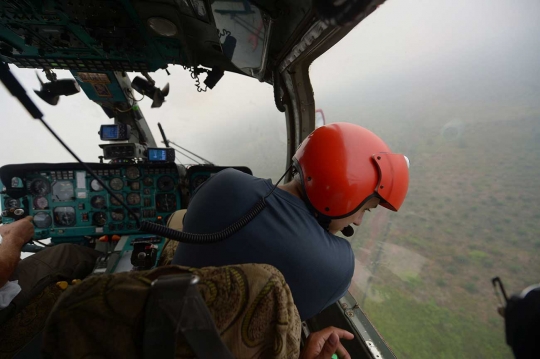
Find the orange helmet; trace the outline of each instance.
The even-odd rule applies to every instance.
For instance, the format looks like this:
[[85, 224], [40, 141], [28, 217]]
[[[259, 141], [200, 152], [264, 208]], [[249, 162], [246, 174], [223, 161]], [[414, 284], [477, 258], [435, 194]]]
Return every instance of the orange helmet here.
[[310, 205], [320, 214], [329, 218], [341, 218], [346, 217], [354, 213], [368, 200], [374, 197], [380, 198], [380, 205], [394, 211], [398, 211], [404, 200], [407, 192], [409, 179], [409, 161], [404, 155], [391, 153], [389, 147], [376, 135], [370, 131], [358, 125], [347, 123], [333, 123], [321, 127], [312, 132], [302, 143], [293, 157], [294, 166], [300, 174], [305, 194]]

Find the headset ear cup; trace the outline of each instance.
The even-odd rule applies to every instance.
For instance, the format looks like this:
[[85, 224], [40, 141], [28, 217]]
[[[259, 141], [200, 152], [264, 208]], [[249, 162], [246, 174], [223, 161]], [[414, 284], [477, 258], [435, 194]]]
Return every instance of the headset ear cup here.
[[381, 200], [380, 205], [393, 211], [398, 211], [405, 199], [408, 190], [409, 178], [409, 162], [407, 157], [400, 154], [381, 153], [372, 156], [379, 170], [379, 181], [377, 185], [376, 191]]

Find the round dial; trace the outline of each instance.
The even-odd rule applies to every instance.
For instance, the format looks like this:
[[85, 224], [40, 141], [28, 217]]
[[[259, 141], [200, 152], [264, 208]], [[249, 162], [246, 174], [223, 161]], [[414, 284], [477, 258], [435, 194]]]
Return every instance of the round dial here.
[[145, 188], [143, 191], [144, 195], [149, 195], [151, 194], [151, 190], [149, 188]]
[[20, 202], [18, 199], [8, 198], [4, 201], [6, 209], [7, 208], [19, 208], [20, 206]]
[[192, 180], [192, 190], [194, 190], [198, 188], [201, 185], [209, 178], [208, 176], [200, 175], [199, 175]]
[[105, 225], [107, 221], [107, 217], [105, 212], [95, 212], [92, 217], [93, 223], [97, 226], [101, 226]]
[[127, 195], [127, 200], [128, 204], [132, 205], [136, 205], [140, 203], [141, 199], [140, 195], [137, 193], [131, 193]]
[[116, 209], [111, 212], [111, 216], [113, 221], [123, 221], [125, 217], [124, 210], [120, 209]]
[[106, 201], [104, 197], [100, 195], [96, 195], [91, 198], [91, 201], [90, 201], [93, 208], [100, 209], [104, 208], [106, 205]]
[[153, 184], [153, 179], [150, 177], [145, 177], [143, 180], [143, 184], [146, 186], [152, 186]]
[[[138, 208], [132, 208], [132, 210], [135, 214], [137, 218], [140, 218], [140, 209]], [[134, 219], [134, 216], [130, 213], [128, 213], [130, 219]]]
[[[112, 196], [110, 196], [110, 203], [115, 206], [121, 206], [121, 203]], [[116, 196], [120, 198], [123, 202], [124, 199], [122, 195], [120, 194], [116, 194]]]
[[122, 190], [124, 186], [124, 183], [122, 179], [118, 178], [113, 178], [110, 182], [109, 184], [111, 188], [112, 189], [116, 191]]
[[39, 197], [35, 197], [33, 201], [33, 205], [35, 209], [44, 209], [48, 207], [49, 205], [48, 199], [42, 196], [37, 196]]
[[160, 194], [156, 196], [156, 207], [159, 212], [171, 212], [176, 210], [177, 203], [176, 200], [176, 196], [173, 194]]
[[48, 213], [44, 212], [39, 212], [35, 214], [33, 219], [34, 223], [37, 228], [46, 228], [50, 227], [52, 223], [52, 219], [50, 215]]
[[93, 179], [90, 184], [91, 189], [96, 192], [101, 191], [103, 190], [103, 186], [95, 179]]
[[53, 201], [67, 201], [74, 200], [74, 187], [72, 182], [63, 180], [61, 181], [57, 181], [53, 183], [52, 188], [52, 197]]
[[157, 182], [157, 186], [160, 191], [171, 191], [173, 188], [174, 190], [174, 181], [172, 177], [168, 176], [163, 176], [159, 178]]
[[29, 191], [30, 189], [31, 194], [44, 196], [50, 193], [51, 188], [50, 184], [46, 179], [42, 178], [38, 179], [36, 179], [31, 182], [29, 186]]
[[75, 225], [76, 224], [76, 220], [75, 211], [74, 207], [56, 207], [53, 212], [54, 212], [54, 220], [57, 225], [63, 227], [70, 227]]
[[126, 172], [125, 173], [127, 178], [132, 180], [135, 179], [139, 178], [140, 174], [139, 168], [132, 166], [126, 168]]

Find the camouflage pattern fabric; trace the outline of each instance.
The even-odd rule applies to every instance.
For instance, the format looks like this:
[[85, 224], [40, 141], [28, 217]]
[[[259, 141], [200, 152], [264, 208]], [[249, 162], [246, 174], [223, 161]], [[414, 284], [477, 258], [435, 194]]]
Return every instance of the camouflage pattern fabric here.
[[180, 242], [168, 239], [167, 239], [160, 257], [158, 261], [158, 266], [163, 266], [170, 265], [172, 262], [175, 253], [179, 243]]
[[26, 306], [7, 322], [0, 326], [0, 359], [4, 359], [11, 358], [33, 338], [38, 333], [44, 328], [46, 320], [55, 303], [62, 293], [62, 290], [55, 285], [57, 284], [51, 284], [35, 297], [31, 299], [27, 306]]
[[[173, 240], [167, 239], [160, 257], [158, 266], [163, 266], [171, 264], [178, 246], [179, 242]], [[183, 209], [175, 212], [170, 216], [167, 222], [167, 227], [181, 231], [183, 230], [183, 219], [185, 215], [187, 210]]]
[[[175, 266], [160, 267], [149, 271], [123, 273], [90, 277], [78, 284], [67, 289], [58, 301], [51, 314], [44, 332], [43, 354], [45, 358], [141, 358], [144, 315], [144, 306], [148, 296], [150, 283], [159, 276], [191, 272], [201, 278], [198, 287], [213, 317], [222, 339], [236, 358], [299, 358], [301, 322], [289, 288], [280, 272], [272, 266], [257, 264], [245, 264], [232, 266], [197, 269]], [[195, 358], [183, 339], [177, 341], [176, 358]]]

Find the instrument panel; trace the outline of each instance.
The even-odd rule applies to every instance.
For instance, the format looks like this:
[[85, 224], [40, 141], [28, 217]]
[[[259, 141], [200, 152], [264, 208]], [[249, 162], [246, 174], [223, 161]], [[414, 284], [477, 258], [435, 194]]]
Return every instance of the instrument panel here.
[[189, 194], [193, 195], [197, 188], [201, 185], [207, 180], [222, 170], [229, 168], [232, 168], [250, 175], [254, 175], [253, 174], [250, 168], [243, 166], [218, 166], [200, 165], [196, 165], [188, 168], [186, 173], [186, 177], [188, 181]]
[[121, 205], [119, 199], [128, 205], [140, 219], [165, 224], [168, 216], [182, 207], [180, 193], [178, 186], [180, 179], [178, 168], [173, 164], [89, 164], [103, 182], [108, 185], [115, 195], [110, 195], [99, 182], [79, 164], [29, 164], [4, 166], [1, 170], [0, 177], [6, 189], [1, 196], [0, 203], [4, 209], [23, 208], [25, 213], [34, 217], [35, 231], [34, 239], [43, 239], [51, 237], [54, 243], [78, 241], [84, 236], [93, 237], [105, 235], [124, 235], [138, 232], [135, 220]]

